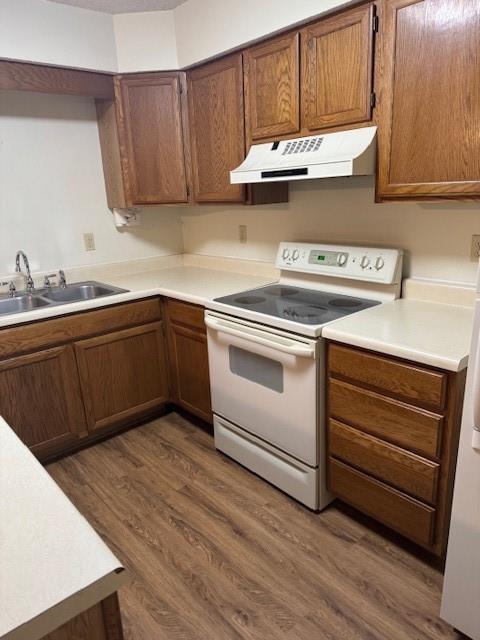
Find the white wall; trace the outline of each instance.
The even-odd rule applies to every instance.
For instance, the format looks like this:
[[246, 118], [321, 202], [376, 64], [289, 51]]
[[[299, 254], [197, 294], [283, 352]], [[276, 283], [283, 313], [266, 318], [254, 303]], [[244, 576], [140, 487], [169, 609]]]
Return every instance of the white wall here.
[[128, 72], [158, 70], [172, 70], [178, 68], [178, 61], [175, 32], [174, 11], [158, 11], [127, 14], [117, 14], [113, 18], [117, 52], [118, 66], [119, 72]]
[[229, 50], [294, 24], [347, 4], [352, 4], [350, 0], [193, 0], [189, 0], [174, 10], [179, 67], [187, 66]]
[[[94, 103], [91, 99], [20, 92], [0, 92], [0, 275], [12, 272], [16, 250], [23, 249], [28, 255], [35, 270], [42, 270], [178, 253], [182, 251], [180, 211], [170, 208], [143, 210], [141, 227], [121, 232], [117, 231], [113, 225], [106, 200]], [[96, 252], [84, 252], [82, 236], [83, 232], [94, 232], [96, 242]]]
[[112, 16], [43, 0], [0, 0], [0, 57], [27, 61], [108, 71], [117, 71], [116, 49]]
[[139, 13], [118, 15], [114, 17], [114, 23], [119, 71], [127, 72], [183, 68], [227, 51], [344, 5], [350, 4], [352, 0], [302, 0], [296, 3], [289, 0], [242, 0], [189, 0], [172, 11]]
[[0, 57], [19, 60], [113, 72], [128, 72], [173, 69], [191, 65], [343, 5], [350, 4], [352, 0], [261, 0], [189, 0], [172, 11], [164, 11], [111, 15], [41, 0], [0, 0]]
[[[274, 261], [278, 243], [283, 240], [321, 241], [399, 247], [406, 250], [406, 274], [415, 277], [470, 283], [475, 283], [477, 263], [469, 261], [471, 234], [480, 234], [480, 206], [474, 203], [396, 203], [374, 204], [374, 189], [373, 178], [357, 178], [308, 181], [291, 183], [290, 204], [255, 207], [237, 206], [199, 207], [190, 215], [183, 215], [185, 252], [266, 261]], [[238, 240], [238, 224], [247, 224], [248, 244], [240, 244]]]

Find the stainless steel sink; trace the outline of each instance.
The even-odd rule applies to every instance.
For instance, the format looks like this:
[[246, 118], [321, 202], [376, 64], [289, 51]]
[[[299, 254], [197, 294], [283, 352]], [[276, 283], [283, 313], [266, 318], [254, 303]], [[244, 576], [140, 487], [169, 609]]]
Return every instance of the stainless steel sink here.
[[8, 297], [5, 295], [0, 295], [0, 316], [30, 311], [41, 308], [64, 305], [70, 303], [95, 299], [99, 298], [127, 292], [127, 290], [102, 283], [94, 281], [86, 281], [88, 282], [73, 283], [64, 287], [53, 287], [49, 289], [42, 289], [30, 294], [19, 294], [14, 297]]
[[50, 302], [37, 295], [22, 295], [14, 298], [4, 298], [0, 299], [0, 315], [4, 315], [30, 311], [50, 305]]
[[93, 281], [88, 282], [74, 283], [63, 288], [56, 287], [46, 291], [42, 291], [40, 295], [44, 298], [55, 303], [66, 303], [94, 299], [126, 292], [126, 290], [101, 283]]

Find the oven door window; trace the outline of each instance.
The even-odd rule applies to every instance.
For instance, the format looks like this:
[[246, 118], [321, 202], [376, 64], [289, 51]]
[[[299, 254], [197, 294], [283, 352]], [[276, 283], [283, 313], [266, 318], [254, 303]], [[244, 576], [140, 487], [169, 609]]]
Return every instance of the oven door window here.
[[234, 374], [279, 393], [283, 393], [284, 389], [284, 373], [282, 363], [264, 356], [253, 353], [235, 346], [229, 345], [229, 361], [230, 371]]

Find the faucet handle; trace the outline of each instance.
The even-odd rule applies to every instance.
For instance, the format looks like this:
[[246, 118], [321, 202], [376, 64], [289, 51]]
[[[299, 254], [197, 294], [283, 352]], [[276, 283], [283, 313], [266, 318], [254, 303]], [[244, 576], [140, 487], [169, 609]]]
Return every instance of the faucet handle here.
[[59, 286], [66, 289], [67, 285], [65, 274], [63, 269], [60, 269], [58, 273], [59, 279]]
[[52, 285], [56, 284], [51, 282], [51, 278], [55, 278], [57, 275], [56, 273], [52, 273], [44, 276], [44, 280], [43, 283], [45, 288], [51, 288]]
[[16, 294], [16, 288], [15, 284], [13, 280], [8, 281], [0, 282], [0, 286], [8, 286], [9, 289], [9, 293], [10, 297], [14, 297]]

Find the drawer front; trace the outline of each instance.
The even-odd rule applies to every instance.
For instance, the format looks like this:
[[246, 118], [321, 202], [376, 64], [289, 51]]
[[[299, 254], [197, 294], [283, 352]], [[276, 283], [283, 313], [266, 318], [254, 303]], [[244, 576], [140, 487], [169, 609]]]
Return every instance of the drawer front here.
[[0, 330], [0, 360], [15, 354], [33, 351], [91, 336], [103, 334], [120, 329], [161, 320], [162, 314], [161, 303], [159, 297], [113, 306], [26, 324]]
[[167, 303], [167, 309], [168, 317], [171, 322], [185, 325], [206, 331], [204, 320], [204, 308], [199, 306], [194, 305], [169, 299]]
[[427, 547], [431, 546], [433, 539], [435, 513], [434, 509], [350, 467], [340, 462], [330, 458], [328, 466], [329, 489], [334, 494], [363, 512], [371, 516], [416, 542]]
[[353, 426], [409, 450], [431, 458], [438, 458], [441, 444], [441, 434], [443, 421], [442, 417], [424, 410], [415, 408], [403, 403], [334, 379], [330, 379], [328, 399], [330, 416], [348, 425]]
[[329, 373], [334, 376], [357, 382], [418, 405], [440, 410], [444, 408], [446, 396], [447, 375], [443, 373], [418, 367], [412, 364], [399, 362], [391, 359], [330, 343], [328, 361]]
[[328, 434], [330, 455], [359, 469], [393, 486], [429, 503], [435, 504], [437, 489], [437, 484], [439, 465], [418, 456], [396, 446], [387, 443], [334, 420], [330, 420]]

